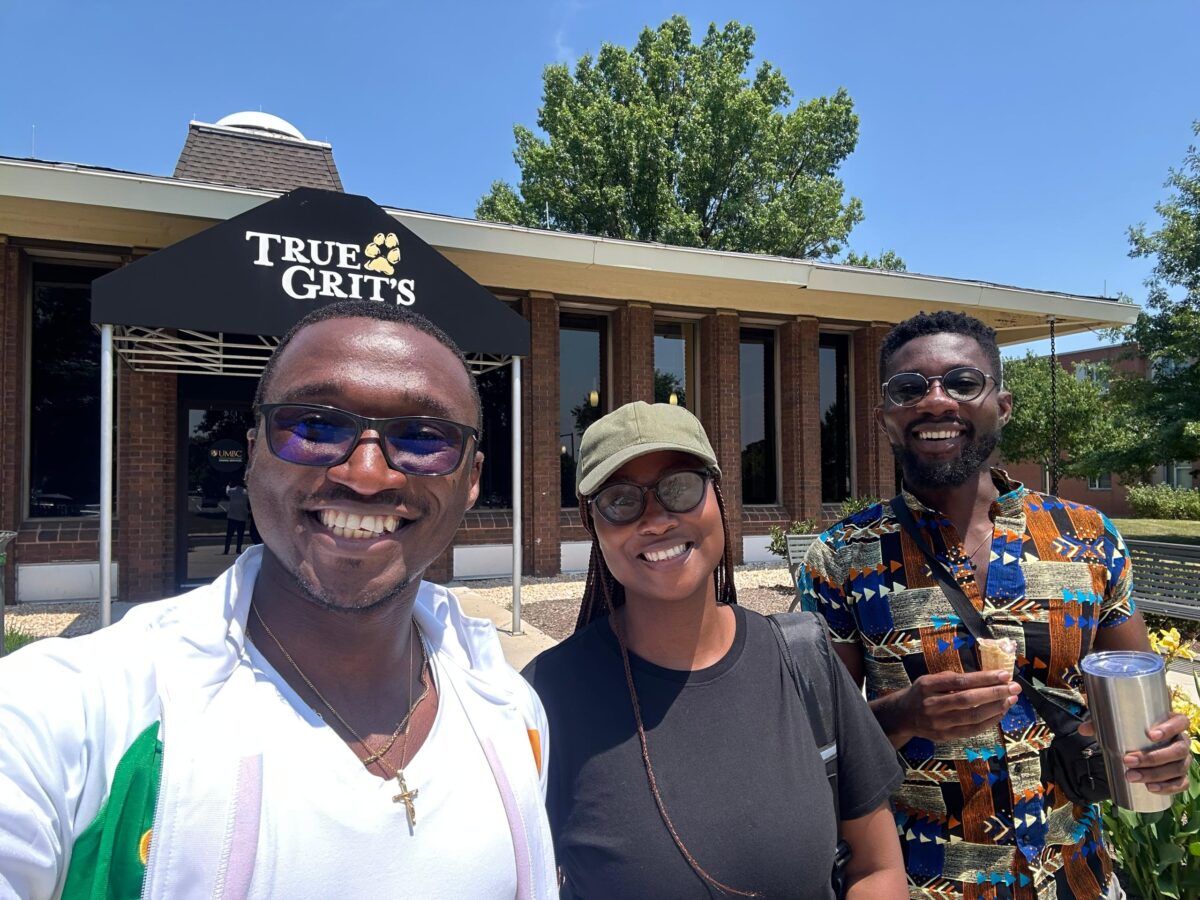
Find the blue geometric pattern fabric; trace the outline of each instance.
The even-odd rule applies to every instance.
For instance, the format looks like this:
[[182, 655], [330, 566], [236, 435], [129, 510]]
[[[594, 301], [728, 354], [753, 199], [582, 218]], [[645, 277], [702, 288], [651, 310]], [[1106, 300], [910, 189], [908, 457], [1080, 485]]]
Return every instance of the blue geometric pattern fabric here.
[[[998, 726], [969, 738], [939, 743], [915, 737], [900, 749], [907, 766], [906, 780], [891, 799], [914, 898], [999, 898], [1019, 900], [1072, 897], [1099, 900], [1112, 872], [1095, 809], [1073, 805], [1050, 781], [1047, 750], [1053, 735], [1023, 695]], [[1065, 705], [1081, 710], [1085, 704], [1079, 660], [1091, 649], [1097, 630], [1122, 623], [1134, 613], [1127, 547], [1109, 519], [1092, 508], [1027, 490], [999, 470], [992, 470], [1000, 495], [992, 506], [993, 531], [985, 597], [981, 595], [973, 564], [951, 522], [905, 491], [903, 495], [928, 546], [988, 621], [994, 634], [1016, 641], [1018, 670]], [[853, 643], [862, 648], [869, 700], [910, 686], [921, 675], [945, 671], [979, 671], [975, 642], [931, 574], [926, 557], [884, 504], [875, 505], [832, 526], [810, 548], [799, 580], [804, 602], [825, 617], [835, 642]]]

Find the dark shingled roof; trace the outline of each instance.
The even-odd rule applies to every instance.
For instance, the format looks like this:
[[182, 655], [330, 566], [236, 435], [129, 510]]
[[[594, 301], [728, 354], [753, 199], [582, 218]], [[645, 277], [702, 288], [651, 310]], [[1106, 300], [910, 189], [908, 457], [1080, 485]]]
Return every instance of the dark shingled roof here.
[[174, 172], [175, 178], [284, 193], [301, 186], [338, 191], [343, 190], [330, 145], [252, 130], [193, 122], [189, 126], [188, 135]]

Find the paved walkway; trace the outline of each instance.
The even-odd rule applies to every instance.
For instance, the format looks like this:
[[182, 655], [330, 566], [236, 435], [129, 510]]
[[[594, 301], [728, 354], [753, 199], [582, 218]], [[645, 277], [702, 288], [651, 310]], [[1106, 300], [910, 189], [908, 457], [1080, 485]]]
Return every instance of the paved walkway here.
[[558, 642], [527, 622], [522, 622], [521, 634], [512, 634], [512, 612], [462, 584], [450, 584], [451, 588], [459, 599], [466, 615], [488, 619], [495, 624], [505, 656], [509, 663], [519, 670], [544, 649], [554, 645]]

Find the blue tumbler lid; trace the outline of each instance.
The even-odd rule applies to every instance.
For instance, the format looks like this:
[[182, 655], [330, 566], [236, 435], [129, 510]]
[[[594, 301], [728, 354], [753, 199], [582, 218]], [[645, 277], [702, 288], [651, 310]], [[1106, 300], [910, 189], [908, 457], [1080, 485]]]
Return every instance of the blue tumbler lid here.
[[1162, 671], [1164, 667], [1164, 660], [1156, 653], [1141, 651], [1102, 651], [1087, 655], [1081, 662], [1081, 667], [1084, 672], [1098, 677], [1116, 678], [1123, 677], [1135, 677], [1152, 674]]

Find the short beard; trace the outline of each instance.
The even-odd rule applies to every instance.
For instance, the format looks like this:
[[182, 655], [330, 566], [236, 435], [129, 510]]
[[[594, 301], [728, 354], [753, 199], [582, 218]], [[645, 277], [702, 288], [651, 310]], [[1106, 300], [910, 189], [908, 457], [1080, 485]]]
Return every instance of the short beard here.
[[905, 444], [890, 444], [894, 455], [901, 465], [906, 485], [920, 489], [936, 489], [960, 487], [984, 469], [999, 443], [1000, 430], [979, 436], [964, 444], [958, 457], [948, 460], [931, 462], [921, 458]]
[[306, 599], [315, 605], [327, 611], [354, 614], [370, 612], [395, 602], [420, 576], [404, 578], [390, 590], [365, 604], [352, 606], [337, 603], [328, 592], [311, 582], [301, 572], [296, 572], [296, 581]]

